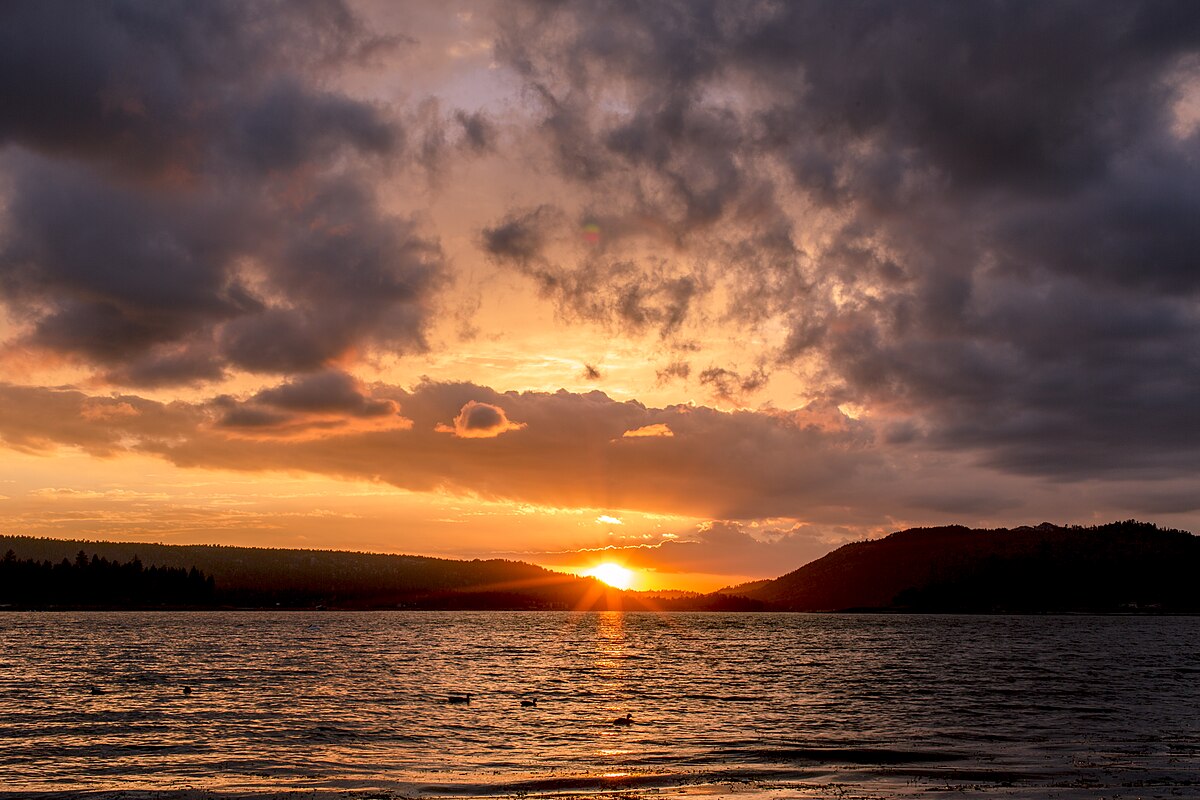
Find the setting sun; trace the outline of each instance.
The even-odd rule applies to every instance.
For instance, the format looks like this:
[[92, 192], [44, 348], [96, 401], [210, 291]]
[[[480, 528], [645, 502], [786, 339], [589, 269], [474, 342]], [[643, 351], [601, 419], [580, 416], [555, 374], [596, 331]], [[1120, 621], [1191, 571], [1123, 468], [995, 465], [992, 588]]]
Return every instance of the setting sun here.
[[629, 589], [633, 583], [635, 577], [634, 572], [627, 568], [612, 562], [605, 562], [591, 568], [583, 573], [583, 575], [593, 577], [612, 587], [624, 590]]

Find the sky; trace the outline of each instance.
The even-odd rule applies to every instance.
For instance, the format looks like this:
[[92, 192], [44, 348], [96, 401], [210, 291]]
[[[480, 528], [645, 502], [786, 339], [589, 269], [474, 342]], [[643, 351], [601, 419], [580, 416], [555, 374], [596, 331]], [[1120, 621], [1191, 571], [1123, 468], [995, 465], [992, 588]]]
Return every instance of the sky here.
[[607, 560], [635, 568], [634, 588], [712, 588], [787, 572], [843, 544], [921, 525], [1091, 524], [1133, 518], [1200, 531], [1200, 6], [1192, 2], [453, 2], [39, 2], [0, 3], [0, 532], [62, 538], [344, 549], [522, 560], [576, 572]]

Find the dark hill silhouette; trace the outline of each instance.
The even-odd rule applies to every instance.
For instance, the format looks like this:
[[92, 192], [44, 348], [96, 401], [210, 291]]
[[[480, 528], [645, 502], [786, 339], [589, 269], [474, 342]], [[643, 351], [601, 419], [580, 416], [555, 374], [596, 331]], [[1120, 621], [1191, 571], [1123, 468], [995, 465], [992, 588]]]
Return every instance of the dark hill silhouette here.
[[912, 529], [894, 533], [884, 539], [849, 544], [776, 580], [740, 585], [724, 591], [766, 602], [775, 608], [800, 611], [867, 609], [961, 612], [1110, 611], [1143, 610], [1200, 611], [1200, 537], [1131, 520], [1093, 527], [1043, 525], [1010, 529], [975, 530], [960, 526]]
[[212, 604], [214, 586], [213, 580], [195, 568], [145, 566], [135, 557], [125, 564], [79, 551], [73, 561], [64, 558], [56, 564], [48, 560], [18, 559], [10, 548], [0, 560], [0, 604], [15, 607], [36, 607], [52, 603], [81, 607], [115, 607], [138, 608], [171, 607], [204, 607]]
[[[816, 611], [863, 609], [974, 612], [1099, 611], [1200, 611], [1200, 536], [1129, 520], [1091, 528], [1044, 525], [1012, 529], [974, 530], [960, 526], [909, 529], [878, 540], [849, 544], [778, 579], [748, 583], [712, 594], [621, 592], [590, 578], [579, 578], [521, 562], [502, 560], [463, 561], [428, 557], [337, 551], [73, 541], [0, 536], [0, 554], [10, 549], [21, 559], [58, 564], [84, 550], [116, 564], [138, 561], [147, 568], [195, 570], [214, 583], [203, 604], [221, 607], [479, 609], [618, 609], [748, 611], [765, 609]], [[90, 605], [69, 592], [45, 599], [41, 605]]]
[[[591, 578], [580, 578], [521, 562], [495, 559], [466, 561], [428, 557], [340, 551], [275, 549], [205, 545], [172, 545], [120, 542], [71, 541], [0, 535], [0, 554], [10, 550], [21, 559], [56, 564], [82, 551], [120, 563], [136, 560], [148, 567], [194, 570], [212, 578], [214, 588], [205, 601], [211, 605], [234, 607], [474, 609], [586, 609], [753, 610], [763, 603], [720, 594], [657, 598], [650, 593], [622, 592]], [[104, 604], [104, 599], [88, 603], [72, 592], [44, 593], [39, 605], [70, 606]]]

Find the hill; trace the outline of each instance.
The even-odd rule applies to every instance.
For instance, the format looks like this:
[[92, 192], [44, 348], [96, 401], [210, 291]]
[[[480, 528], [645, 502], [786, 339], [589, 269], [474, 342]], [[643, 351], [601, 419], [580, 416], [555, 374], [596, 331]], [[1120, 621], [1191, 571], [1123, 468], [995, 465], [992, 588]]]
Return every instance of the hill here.
[[777, 579], [733, 587], [724, 591], [759, 600], [781, 610], [816, 611], [863, 609], [930, 612], [1126, 611], [1131, 610], [1200, 611], [1200, 536], [1128, 520], [1095, 527], [1062, 527], [1047, 523], [1034, 527], [981, 530], [958, 526], [908, 529], [877, 540], [850, 544]]
[[[672, 610], [742, 609], [759, 607], [763, 604], [716, 594], [658, 599], [652, 595], [615, 590], [594, 579], [563, 574], [526, 563], [499, 559], [467, 561], [417, 556], [322, 550], [275, 549], [206, 545], [176, 545], [48, 539], [0, 535], [0, 555], [12, 551], [16, 559], [49, 562], [45, 566], [79, 562], [81, 553], [115, 562], [137, 562], [146, 568], [196, 570], [212, 579], [213, 588], [204, 605], [220, 607], [478, 609], [548, 610], [668, 608]], [[39, 601], [37, 606], [118, 606], [98, 598], [90, 603], [72, 588]], [[22, 604], [4, 597], [4, 587], [0, 587], [0, 604]]]
[[[70, 563], [81, 564], [80, 553], [111, 562], [114, 576], [122, 569], [194, 570], [213, 585], [195, 605], [214, 607], [481, 609], [736, 611], [769, 609], [797, 611], [874, 610], [925, 612], [1157, 611], [1200, 612], [1200, 536], [1129, 520], [1096, 527], [1043, 525], [1010, 529], [975, 530], [960, 526], [909, 529], [878, 540], [850, 544], [779, 578], [745, 584], [708, 595], [623, 592], [594, 581], [510, 560], [463, 560], [339, 551], [77, 541], [0, 536], [0, 553], [53, 566], [63, 589], [37, 600], [35, 606], [111, 607], [131, 605], [102, 599], [108, 595], [72, 585]], [[165, 599], [140, 605], [189, 605]], [[0, 604], [22, 604], [6, 598], [0, 585]]]

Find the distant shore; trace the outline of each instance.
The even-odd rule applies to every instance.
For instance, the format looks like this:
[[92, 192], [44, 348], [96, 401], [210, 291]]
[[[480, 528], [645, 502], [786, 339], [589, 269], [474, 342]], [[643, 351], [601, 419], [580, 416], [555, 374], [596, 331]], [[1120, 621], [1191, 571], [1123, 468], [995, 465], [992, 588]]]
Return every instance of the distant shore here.
[[681, 614], [737, 614], [834, 615], [941, 616], [989, 617], [1002, 616], [1024, 617], [1033, 616], [1161, 617], [1166, 616], [1191, 617], [1200, 616], [1200, 611], [1139, 609], [1135, 610], [1053, 610], [981, 611], [881, 609], [842, 609], [822, 611], [805, 611], [769, 608], [742, 610], [624, 608], [586, 609], [540, 608], [456, 608], [333, 607], [329, 608], [269, 606], [189, 606], [75, 606], [61, 605], [40, 607], [0, 605], [0, 613], [145, 613], [264, 613], [268, 612], [291, 613], [498, 613], [545, 614], [578, 613]]
[[88, 542], [0, 536], [0, 608], [50, 610], [325, 610], [497, 611], [822, 612], [908, 614], [1031, 614], [1064, 613], [1150, 615], [1200, 613], [1200, 536], [1133, 520], [1088, 527], [1043, 524], [1005, 529], [972, 529], [961, 526], [908, 529], [880, 539], [847, 544], [787, 574], [706, 593], [625, 591], [597, 580], [503, 559], [471, 560], [334, 551], [108, 542]]

